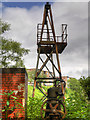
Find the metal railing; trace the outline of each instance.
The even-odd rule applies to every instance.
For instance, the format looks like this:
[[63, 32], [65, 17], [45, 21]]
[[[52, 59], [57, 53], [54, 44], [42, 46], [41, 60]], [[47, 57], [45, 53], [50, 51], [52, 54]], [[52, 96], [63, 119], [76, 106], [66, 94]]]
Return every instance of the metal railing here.
[[[60, 42], [65, 43], [67, 42], [67, 24], [62, 24], [62, 32], [61, 36], [55, 36], [56, 38], [56, 42]], [[41, 38], [42, 24], [38, 24], [37, 27], [37, 43], [39, 43]], [[42, 37], [42, 41], [54, 41], [53, 34], [52, 33], [52, 29], [48, 29], [49, 33], [49, 38], [48, 40], [47, 36]], [[47, 29], [45, 27], [43, 30], [43, 34], [47, 34]]]

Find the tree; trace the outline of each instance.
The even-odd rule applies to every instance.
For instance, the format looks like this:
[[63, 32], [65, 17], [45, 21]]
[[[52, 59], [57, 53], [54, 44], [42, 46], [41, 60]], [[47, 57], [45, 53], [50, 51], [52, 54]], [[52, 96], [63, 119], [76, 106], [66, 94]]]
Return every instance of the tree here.
[[74, 78], [70, 78], [72, 79], [68, 80], [68, 84], [69, 88], [67, 88], [67, 98], [65, 99], [66, 103], [65, 101], [66, 106], [65, 104], [67, 112], [66, 119], [73, 119], [71, 120], [76, 119], [81, 119], [79, 120], [84, 119], [85, 119], [89, 120], [90, 116], [89, 118], [90, 114], [89, 116], [89, 103], [86, 98], [85, 93], [80, 83], [80, 82], [81, 81]]
[[[32, 81], [33, 83], [35, 79], [35, 69], [30, 71], [27, 70], [28, 74], [28, 80], [31, 84]], [[45, 72], [41, 72], [39, 76], [37, 77], [40, 78], [47, 78], [46, 74], [43, 73]], [[41, 79], [40, 80], [41, 82]]]
[[29, 83], [34, 82], [35, 76], [35, 70], [31, 70], [33, 71], [27, 71], [28, 75], [28, 81], [31, 82]]
[[80, 84], [79, 80], [78, 80], [74, 78], [70, 78], [68, 81], [68, 85], [70, 88], [70, 89], [75, 91], [76, 89], [76, 91], [80, 88]]
[[79, 80], [82, 87], [85, 93], [88, 97], [88, 100], [90, 100], [90, 76], [86, 78], [84, 77], [80, 78], [80, 80]]
[[28, 49], [23, 48], [21, 47], [21, 43], [17, 42], [13, 40], [9, 39], [8, 40], [2, 36], [3, 34], [4, 33], [9, 30], [10, 30], [10, 24], [6, 23], [7, 22], [2, 22], [2, 20], [0, 20], [0, 66], [3, 68], [13, 67], [11, 68], [16, 67], [16, 68], [19, 67], [24, 67], [24, 63], [23, 56], [28, 54], [30, 50]]
[[83, 101], [85, 101], [86, 100], [85, 95], [79, 80], [78, 80], [74, 78], [70, 78], [72, 79], [68, 80], [68, 84], [70, 85], [68, 85], [71, 90], [74, 94], [77, 99], [78, 97]]

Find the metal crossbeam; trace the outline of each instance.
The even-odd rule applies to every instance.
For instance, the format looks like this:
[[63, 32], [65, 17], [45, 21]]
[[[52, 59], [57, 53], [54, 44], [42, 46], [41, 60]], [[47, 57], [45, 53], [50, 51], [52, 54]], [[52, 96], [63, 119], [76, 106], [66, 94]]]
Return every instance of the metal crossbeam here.
[[[51, 75], [53, 77], [54, 77], [51, 73], [47, 66], [45, 65], [46, 68]], [[40, 56], [39, 57], [43, 64], [44, 64], [44, 62]]]
[[[55, 32], [53, 18], [51, 9], [51, 5], [48, 3], [47, 3], [44, 8], [44, 11], [42, 24], [38, 24], [37, 27], [37, 44], [38, 48], [37, 50], [38, 54], [38, 58], [37, 63], [35, 76], [33, 92], [33, 98], [34, 96], [35, 88], [36, 84], [41, 83], [54, 83], [55, 88], [56, 87], [58, 82], [57, 81], [63, 82], [62, 81], [61, 70], [60, 66], [59, 57], [59, 53], [61, 54], [65, 47], [66, 47], [67, 43], [67, 25], [65, 24], [62, 25], [62, 35], [58, 36], [55, 35]], [[48, 79], [47, 77], [45, 78], [39, 77], [40, 73], [43, 71], [44, 67], [46, 68], [48, 72], [51, 75]], [[56, 55], [57, 65], [54, 63], [53, 54], [55, 54]], [[47, 63], [50, 62], [52, 67], [52, 72], [53, 70], [52, 74], [50, 71], [51, 71]], [[44, 62], [43, 58], [39, 55], [42, 54], [46, 55], [47, 58], [46, 58]], [[58, 80], [57, 77], [55, 75], [55, 70], [57, 71], [59, 76], [58, 75]], [[42, 64], [39, 68], [39, 59], [42, 63]], [[42, 91], [39, 85], [38, 89]], [[61, 83], [62, 89], [63, 92], [63, 86]], [[65, 38], [66, 42], [63, 41]], [[60, 41], [59, 39], [60, 37]], [[44, 93], [43, 91], [42, 93]]]

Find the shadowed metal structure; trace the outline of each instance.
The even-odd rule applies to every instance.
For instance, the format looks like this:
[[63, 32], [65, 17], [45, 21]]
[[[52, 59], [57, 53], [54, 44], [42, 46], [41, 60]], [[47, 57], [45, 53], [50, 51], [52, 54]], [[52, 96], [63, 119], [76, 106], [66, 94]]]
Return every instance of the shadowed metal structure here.
[[[41, 87], [41, 83], [53, 83], [53, 86], [56, 87], [61, 84], [62, 93], [64, 93], [63, 86], [64, 88], [65, 82], [62, 80], [61, 71], [59, 59], [59, 54], [61, 54], [67, 45], [67, 24], [62, 24], [62, 31], [61, 36], [57, 36], [55, 35], [55, 31], [54, 26], [52, 13], [51, 9], [51, 5], [47, 2], [44, 8], [44, 11], [42, 24], [38, 24], [37, 27], [37, 47], [38, 45], [37, 51], [38, 55], [37, 60], [36, 70], [34, 84], [33, 92], [32, 97], [34, 97], [35, 89], [36, 86], [44, 95], [44, 97], [42, 99], [47, 97], [48, 93]], [[50, 73], [51, 77], [47, 78], [40, 78], [39, 76], [41, 72], [42, 72], [44, 67], [46, 68], [49, 73]], [[55, 60], [57, 61], [57, 65], [53, 62], [55, 62], [53, 58], [54, 53], [56, 55], [56, 59]], [[50, 62], [52, 66], [52, 70], [50, 70], [47, 64], [49, 62]], [[39, 61], [43, 62], [42, 63], [41, 67], [39, 69]], [[55, 74], [55, 69], [57, 72], [59, 77], [57, 78]], [[42, 55], [45, 55], [46, 59], [44, 62]], [[53, 71], [53, 74], [50, 72]]]

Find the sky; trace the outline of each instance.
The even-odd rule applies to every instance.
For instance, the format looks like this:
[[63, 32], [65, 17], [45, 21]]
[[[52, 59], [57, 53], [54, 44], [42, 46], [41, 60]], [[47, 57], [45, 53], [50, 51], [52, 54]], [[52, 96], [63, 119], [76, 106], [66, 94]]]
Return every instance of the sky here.
[[[58, 2], [49, 3], [51, 4], [54, 22], [55, 29], [56, 35], [61, 35], [61, 25], [62, 23], [66, 23], [68, 26], [68, 44], [67, 46], [61, 55], [59, 55], [60, 62], [62, 75], [78, 78], [78, 79], [82, 76], [88, 76], [88, 3], [86, 2]], [[19, 42], [22, 43], [22, 47], [30, 49], [30, 53], [26, 56], [24, 57], [24, 61], [26, 68], [30, 69], [36, 67], [37, 57], [37, 32], [36, 34], [37, 29], [37, 25], [38, 23], [42, 23], [43, 13], [45, 3], [43, 2], [39, 3], [41, 2], [15, 2], [17, 3], [8, 1], [9, 2], [3, 2], [2, 5], [2, 19], [10, 24], [11, 24], [11, 30], [5, 33], [4, 36], [8, 38], [8, 39], [11, 38], [14, 40]], [[49, 64], [50, 68], [52, 67]], [[56, 63], [56, 58], [55, 61]]]
[[90, 0], [0, 0], [3, 2], [43, 2], [41, 1], [46, 2], [88, 2]]

